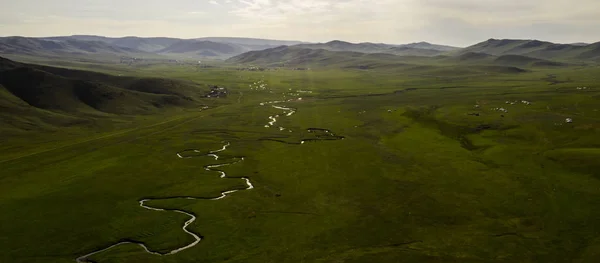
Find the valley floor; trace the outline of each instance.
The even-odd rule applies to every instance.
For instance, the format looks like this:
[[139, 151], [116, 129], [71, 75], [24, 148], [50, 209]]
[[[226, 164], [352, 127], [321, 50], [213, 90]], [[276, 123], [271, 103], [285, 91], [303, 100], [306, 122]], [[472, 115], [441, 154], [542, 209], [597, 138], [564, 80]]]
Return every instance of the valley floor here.
[[[597, 68], [545, 70], [514, 74], [424, 76], [391, 71], [369, 71], [328, 69], [304, 71], [281, 70], [260, 72], [240, 71], [226, 67], [209, 69], [148, 67], [135, 72], [140, 76], [160, 76], [228, 87], [228, 97], [211, 99], [210, 108], [128, 119], [124, 124], [90, 134], [95, 128], [68, 129], [69, 134], [53, 129], [54, 139], [32, 131], [4, 139], [0, 159], [0, 213], [0, 262], [215, 262], [598, 262], [600, 258], [600, 171], [597, 160], [600, 155], [600, 89]], [[117, 67], [106, 72], [120, 72]]]

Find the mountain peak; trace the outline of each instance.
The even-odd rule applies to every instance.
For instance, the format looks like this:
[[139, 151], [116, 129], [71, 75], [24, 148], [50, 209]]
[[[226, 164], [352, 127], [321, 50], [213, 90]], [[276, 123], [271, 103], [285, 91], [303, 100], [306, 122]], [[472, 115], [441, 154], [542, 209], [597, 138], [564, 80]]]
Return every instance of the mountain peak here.
[[351, 43], [339, 40], [335, 40], [325, 43], [329, 45], [330, 44], [351, 44]]

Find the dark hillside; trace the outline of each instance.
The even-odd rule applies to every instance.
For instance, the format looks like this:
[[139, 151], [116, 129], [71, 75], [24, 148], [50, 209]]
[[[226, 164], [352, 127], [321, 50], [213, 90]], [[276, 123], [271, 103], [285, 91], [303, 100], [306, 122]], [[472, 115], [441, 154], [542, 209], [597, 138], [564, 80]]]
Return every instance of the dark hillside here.
[[52, 67], [44, 66], [32, 65], [30, 66], [43, 71], [67, 78], [110, 85], [124, 89], [149, 93], [156, 94], [175, 95], [197, 99], [203, 95], [203, 91], [198, 89], [194, 83], [189, 81], [155, 78], [146, 78], [122, 77], [95, 72]]
[[504, 55], [499, 57], [494, 60], [494, 64], [511, 66], [524, 67], [564, 67], [569, 65], [569, 64], [542, 59], [519, 55]]
[[[569, 62], [573, 60], [577, 61], [586, 60], [592, 61], [596, 59], [600, 58], [600, 49], [597, 43], [588, 45], [574, 44], [560, 44], [536, 40], [525, 40], [505, 39], [499, 40], [495, 39], [491, 39], [463, 49], [456, 53], [459, 55], [473, 52], [484, 53], [497, 56], [510, 55], [517, 55], [546, 60], [557, 60]], [[531, 63], [540, 64], [538, 60]], [[551, 63], [543, 62], [541, 64], [553, 64]]]
[[127, 115], [152, 114], [168, 109], [195, 107], [199, 106], [199, 100], [207, 92], [191, 82], [157, 78], [118, 77], [100, 73], [43, 66], [23, 64], [6, 59], [0, 57], [0, 107], [3, 111], [0, 115], [0, 123], [13, 127], [41, 127], [48, 123], [71, 123], [95, 116], [110, 114]]
[[200, 41], [182, 40], [171, 45], [161, 50], [157, 51], [159, 53], [172, 53], [176, 54], [181, 53], [200, 53], [208, 51], [210, 52], [222, 54], [233, 54], [237, 53], [242, 52], [242, 48], [232, 44], [224, 43], [220, 43], [208, 41]]
[[450, 47], [435, 45], [427, 43], [416, 43], [398, 46], [382, 44], [368, 43], [359, 43], [357, 44], [336, 40], [325, 43], [311, 44], [302, 44], [293, 46], [294, 48], [311, 49], [317, 50], [320, 49], [331, 51], [339, 51], [367, 53], [385, 53], [404, 56], [433, 56], [442, 54], [444, 51], [455, 50]]
[[578, 58], [584, 59], [587, 58], [596, 58], [596, 59], [600, 58], [600, 42], [596, 42], [598, 43], [591, 44], [587, 46], [585, 46], [586, 49], [587, 50], [578, 55]]
[[18, 37], [0, 37], [0, 53], [9, 54], [34, 55], [38, 56], [59, 55], [117, 55], [146, 54], [143, 51], [127, 47], [123, 47], [113, 46], [104, 42], [98, 41], [86, 41], [74, 39], [56, 40], [51, 40], [34, 38]]
[[457, 58], [459, 61], [467, 62], [471, 62], [473, 61], [478, 62], [490, 59], [494, 56], [485, 53], [469, 52], [459, 55]]

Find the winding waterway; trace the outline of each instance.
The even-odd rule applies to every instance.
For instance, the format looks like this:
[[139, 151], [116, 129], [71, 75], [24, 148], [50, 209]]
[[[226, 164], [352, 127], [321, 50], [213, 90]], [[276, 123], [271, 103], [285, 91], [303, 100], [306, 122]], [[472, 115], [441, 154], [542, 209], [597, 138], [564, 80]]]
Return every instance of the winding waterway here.
[[[186, 221], [182, 227], [182, 230], [187, 234], [193, 237], [194, 241], [187, 245], [170, 251], [166, 253], [162, 253], [150, 250], [144, 243], [132, 240], [122, 241], [99, 250], [87, 254], [76, 259], [76, 262], [81, 263], [90, 263], [95, 262], [88, 259], [92, 256], [119, 246], [127, 244], [135, 244], [143, 248], [148, 253], [161, 256], [173, 255], [197, 245], [202, 239], [200, 235], [189, 230], [188, 226], [196, 220], [196, 216], [191, 213], [182, 210], [172, 209], [166, 209], [154, 207], [147, 204], [148, 202], [160, 200], [185, 199], [192, 200], [220, 200], [235, 192], [240, 191], [239, 189], [222, 191], [220, 196], [213, 198], [191, 197], [152, 198], [143, 199], [139, 201], [139, 206], [145, 209], [163, 212], [174, 212], [187, 215], [190, 219]], [[220, 149], [208, 152], [207, 154], [190, 156], [184, 155], [189, 152], [199, 153], [202, 151], [196, 150], [185, 150], [176, 154], [179, 158], [184, 159], [205, 156], [213, 157], [216, 161], [221, 157], [217, 154], [224, 151], [231, 145], [227, 142]], [[216, 169], [217, 168], [236, 164], [244, 160], [242, 156], [235, 161], [227, 163], [208, 165], [204, 167], [206, 171], [215, 172], [219, 173], [221, 178], [225, 178], [228, 176], [224, 171]], [[247, 187], [241, 190], [252, 190], [254, 187], [249, 178], [243, 177], [241, 178], [234, 178], [243, 180]]]
[[[112, 249], [121, 245], [132, 244], [140, 246], [146, 252], [153, 255], [162, 256], [173, 255], [195, 246], [202, 240], [202, 236], [189, 230], [188, 227], [196, 220], [196, 216], [190, 212], [182, 210], [161, 208], [151, 206], [147, 203], [152, 201], [182, 199], [193, 200], [220, 200], [236, 192], [244, 190], [253, 190], [254, 186], [249, 178], [245, 177], [228, 179], [240, 179], [244, 181], [246, 188], [229, 190], [221, 192], [220, 196], [212, 198], [201, 197], [183, 196], [160, 198], [145, 198], [139, 201], [139, 206], [145, 209], [160, 212], [173, 212], [183, 214], [190, 218], [183, 224], [181, 229], [187, 234], [193, 237], [194, 241], [182, 247], [174, 249], [169, 252], [164, 253], [153, 251], [142, 242], [129, 239], [125, 239], [104, 248], [91, 252], [76, 259], [76, 263], [94, 263], [89, 258], [95, 255]], [[318, 128], [308, 128], [307, 132], [313, 134], [315, 138], [309, 139], [304, 139], [299, 142], [289, 142], [275, 138], [263, 138], [258, 140], [279, 142], [289, 144], [303, 144], [307, 142], [329, 140], [341, 140], [346, 137], [336, 135], [329, 130]], [[181, 159], [197, 158], [205, 156], [214, 158], [216, 160], [220, 159], [219, 153], [226, 151], [231, 144], [225, 141], [221, 149], [205, 152], [195, 149], [189, 149], [176, 153], [176, 156]], [[205, 171], [219, 173], [221, 178], [227, 178], [227, 174], [217, 168], [236, 164], [244, 161], [244, 157], [234, 157], [231, 162], [204, 166]], [[285, 116], [292, 116], [298, 109], [283, 106], [272, 105], [282, 103], [285, 101], [271, 101], [269, 102], [260, 103], [261, 106], [269, 105], [276, 109], [283, 110]], [[269, 123], [264, 127], [273, 127], [280, 115], [269, 116]], [[281, 132], [287, 128], [279, 127]]]
[[[296, 113], [296, 109], [283, 106], [271, 105], [271, 107], [284, 111], [283, 114], [288, 117], [294, 115], [292, 114]], [[266, 128], [274, 127], [275, 124], [280, 116], [281, 115], [276, 115], [272, 116], [269, 116], [269, 120], [268, 124], [265, 125]], [[260, 103], [261, 106], [263, 106], [271, 104], [281, 103], [284, 101], [272, 101], [268, 102]], [[286, 130], [286, 128], [280, 126], [278, 130], [282, 131]]]

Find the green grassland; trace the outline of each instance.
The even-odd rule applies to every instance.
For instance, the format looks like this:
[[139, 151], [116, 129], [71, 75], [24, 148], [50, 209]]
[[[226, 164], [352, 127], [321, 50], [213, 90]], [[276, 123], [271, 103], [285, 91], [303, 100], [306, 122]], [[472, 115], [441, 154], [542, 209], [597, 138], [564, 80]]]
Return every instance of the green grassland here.
[[[114, 104], [84, 113], [74, 108], [30, 108], [1, 88], [3, 109], [19, 109], [19, 118], [30, 120], [31, 130], [18, 125], [3, 130], [0, 167], [0, 262], [75, 262], [76, 258], [127, 239], [145, 243], [152, 251], [167, 252], [191, 243], [194, 239], [180, 228], [190, 218], [178, 213], [142, 209], [137, 202], [143, 198], [196, 197], [215, 198], [224, 190], [245, 188], [243, 181], [223, 179], [203, 167], [243, 156], [245, 161], [221, 168], [231, 177], [249, 177], [255, 189], [236, 192], [221, 200], [190, 200], [183, 198], [150, 201], [153, 207], [184, 210], [198, 217], [188, 229], [204, 238], [198, 245], [174, 255], [155, 256], [132, 244], [119, 246], [88, 258], [96, 262], [598, 262], [600, 258], [600, 174], [597, 162], [600, 152], [600, 68], [591, 66], [536, 67], [524, 64], [516, 71], [507, 66], [439, 63], [429, 61], [408, 66], [379, 63], [370, 70], [361, 70], [350, 67], [319, 67], [301, 71], [282, 67], [263, 71], [241, 71], [237, 65], [215, 63], [212, 68], [156, 65], [129, 67], [123, 65], [61, 64], [76, 69], [88, 69], [138, 80], [147, 78], [174, 79], [188, 84], [174, 88], [180, 95], [193, 97], [189, 104], [177, 104], [145, 111], [114, 111]], [[232, 144], [217, 160], [204, 156], [184, 160], [175, 154], [189, 148], [206, 152], [221, 148], [224, 140]], [[125, 89], [132, 94], [124, 105], [139, 105], [138, 98], [146, 102], [150, 95], [137, 93], [127, 81], [108, 78], [112, 89]], [[345, 139], [299, 142], [316, 138], [307, 128], [325, 128]], [[208, 85], [228, 87], [228, 98], [201, 98]], [[260, 102], [293, 99], [277, 105], [298, 109], [292, 116], [284, 116], [281, 111]], [[279, 114], [276, 127], [265, 128], [270, 116]], [[268, 84], [265, 90], [252, 89], [258, 80]], [[64, 73], [45, 69], [68, 80]], [[57, 121], [74, 117], [82, 122]], [[504, 107], [506, 113], [494, 109]]]

